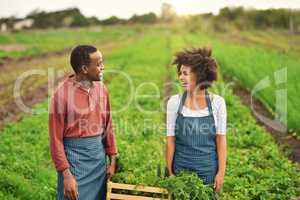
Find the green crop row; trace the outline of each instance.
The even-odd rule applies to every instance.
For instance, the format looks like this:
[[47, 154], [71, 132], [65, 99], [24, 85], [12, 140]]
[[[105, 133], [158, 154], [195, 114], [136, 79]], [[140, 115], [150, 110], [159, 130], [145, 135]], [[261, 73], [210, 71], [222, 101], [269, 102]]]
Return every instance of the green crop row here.
[[[115, 182], [166, 187], [171, 191], [176, 199], [209, 199], [212, 191], [206, 186], [193, 174], [186, 174], [173, 178], [164, 178], [164, 155], [165, 131], [163, 103], [164, 97], [164, 81], [169, 72], [175, 83], [176, 73], [174, 68], [166, 69], [170, 62], [174, 52], [184, 47], [190, 46], [182, 36], [172, 34], [167, 30], [159, 30], [155, 29], [147, 33], [130, 45], [123, 48], [115, 49], [105, 55], [106, 66], [105, 80], [109, 81], [107, 85], [109, 90], [113, 111], [113, 118], [119, 151], [119, 155], [117, 172], [113, 178]], [[228, 164], [224, 187], [220, 195], [221, 199], [289, 199], [300, 195], [299, 187], [300, 183], [299, 169], [285, 157], [265, 130], [256, 124], [255, 120], [251, 115], [250, 109], [242, 105], [238, 97], [234, 96], [231, 89], [224, 82], [220, 81], [213, 86], [212, 91], [219, 94], [225, 98], [228, 112]], [[35, 114], [25, 116], [21, 122], [7, 125], [0, 135], [0, 199], [55, 199], [56, 174], [50, 158], [48, 142], [47, 123], [47, 112], [41, 112], [47, 108], [47, 102], [37, 106]], [[173, 87], [173, 93], [178, 93], [177, 88]]]

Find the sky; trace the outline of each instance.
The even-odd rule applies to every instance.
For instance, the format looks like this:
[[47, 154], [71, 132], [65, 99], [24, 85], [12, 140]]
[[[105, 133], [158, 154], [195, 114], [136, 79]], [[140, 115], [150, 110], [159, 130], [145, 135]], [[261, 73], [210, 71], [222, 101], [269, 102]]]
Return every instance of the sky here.
[[38, 8], [39, 10], [50, 11], [62, 10], [67, 8], [76, 7], [80, 9], [83, 14], [89, 17], [94, 15], [100, 19], [104, 19], [113, 15], [123, 18], [128, 18], [135, 14], [142, 14], [150, 12], [153, 12], [159, 15], [161, 10], [161, 6], [164, 2], [172, 4], [177, 14], [181, 15], [212, 12], [212, 13], [217, 14], [220, 8], [228, 6], [242, 6], [246, 8], [255, 8], [259, 9], [276, 8], [281, 8], [300, 9], [300, 0], [207, 0], [153, 0], [149, 1], [143, 0], [0, 0], [0, 17], [8, 17], [13, 15], [17, 17], [24, 17], [33, 10]]

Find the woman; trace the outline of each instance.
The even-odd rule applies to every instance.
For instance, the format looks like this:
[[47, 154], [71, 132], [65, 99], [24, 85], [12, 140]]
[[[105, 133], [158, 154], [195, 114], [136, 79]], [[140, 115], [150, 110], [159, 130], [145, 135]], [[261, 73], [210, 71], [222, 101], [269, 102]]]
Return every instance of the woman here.
[[213, 81], [217, 80], [217, 64], [214, 58], [211, 57], [212, 51], [208, 48], [195, 48], [197, 49], [187, 50], [177, 53], [173, 63], [177, 65], [178, 76], [184, 90], [182, 95], [177, 94], [171, 97], [167, 104], [167, 130], [166, 159], [169, 176], [177, 175], [181, 170], [187, 170], [195, 172], [203, 180], [204, 184], [214, 186], [215, 192], [219, 192], [223, 184], [224, 180], [226, 164], [226, 107], [224, 99], [221, 96], [208, 92], [207, 88], [211, 86]]

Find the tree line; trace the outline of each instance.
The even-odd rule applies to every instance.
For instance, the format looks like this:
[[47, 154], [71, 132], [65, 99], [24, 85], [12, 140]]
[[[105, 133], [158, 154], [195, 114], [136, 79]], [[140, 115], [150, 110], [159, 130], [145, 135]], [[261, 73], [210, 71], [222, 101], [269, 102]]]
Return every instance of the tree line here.
[[[289, 30], [292, 32], [298, 32], [300, 28], [300, 10], [282, 9], [268, 9], [264, 10], [248, 9], [241, 7], [226, 7], [219, 10], [219, 15], [213, 15], [212, 13], [208, 13], [195, 15], [191, 15], [187, 18], [190, 19], [188, 23], [191, 28], [200, 27], [204, 22], [208, 23], [217, 31], [224, 31], [228, 27], [233, 27], [240, 30], [259, 29], [284, 29]], [[140, 15], [135, 14], [127, 20], [116, 16], [112, 16], [101, 20], [96, 17], [85, 17], [78, 8], [72, 8], [54, 12], [50, 12], [35, 10], [28, 14], [24, 19], [33, 19], [34, 22], [31, 28], [36, 28], [41, 29], [48, 28], [71, 27], [77, 27], [97, 25], [105, 25], [128, 24], [138, 23], [149, 24], [168, 21], [178, 22], [176, 21], [182, 17], [177, 16], [174, 11], [170, 12], [171, 8], [169, 4], [167, 10], [165, 4], [162, 8], [161, 17], [152, 12]], [[12, 27], [15, 22], [23, 19], [12, 17], [0, 19], [0, 24], [5, 23], [8, 27]]]
[[112, 16], [106, 19], [100, 20], [96, 17], [88, 17], [84, 16], [78, 8], [69, 8], [71, 9], [60, 10], [62, 11], [49, 12], [37, 10], [33, 11], [23, 18], [10, 17], [6, 18], [0, 18], [0, 24], [5, 23], [10, 28], [12, 28], [14, 23], [21, 20], [26, 19], [30, 19], [35, 20], [31, 28], [36, 29], [54, 28], [67, 27], [80, 27], [98, 25], [110, 25], [119, 24], [142, 23], [155, 23], [157, 20], [157, 16], [152, 12], [140, 15], [133, 15], [130, 19], [125, 19], [119, 18], [115, 16]]

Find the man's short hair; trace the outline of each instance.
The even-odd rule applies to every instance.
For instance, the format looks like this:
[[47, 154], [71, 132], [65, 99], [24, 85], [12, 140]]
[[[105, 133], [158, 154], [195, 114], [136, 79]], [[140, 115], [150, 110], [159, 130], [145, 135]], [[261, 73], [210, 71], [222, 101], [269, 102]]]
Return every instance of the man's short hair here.
[[83, 65], [88, 65], [90, 62], [90, 54], [96, 52], [97, 50], [97, 48], [91, 45], [78, 45], [72, 50], [70, 58], [70, 63], [75, 73], [79, 73], [82, 66]]

